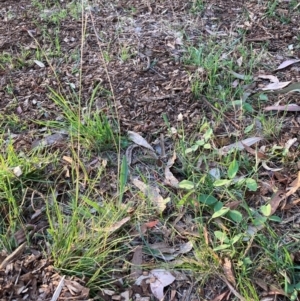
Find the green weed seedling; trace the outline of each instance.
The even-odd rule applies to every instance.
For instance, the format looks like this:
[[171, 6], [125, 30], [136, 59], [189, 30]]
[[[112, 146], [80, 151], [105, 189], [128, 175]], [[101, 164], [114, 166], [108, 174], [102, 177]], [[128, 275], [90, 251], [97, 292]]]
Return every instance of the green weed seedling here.
[[205, 6], [204, 5], [204, 1], [202, 0], [193, 0], [192, 7], [191, 6], [191, 11], [193, 14], [200, 13], [204, 10]]
[[[211, 149], [211, 145], [209, 142], [213, 135], [213, 132], [211, 128], [209, 127], [204, 134], [202, 139], [198, 140], [190, 147], [185, 150], [185, 153], [186, 155], [192, 153], [196, 151], [200, 148], [207, 149]], [[203, 125], [200, 130], [200, 132], [202, 128], [208, 127], [208, 125], [207, 123]]]
[[214, 236], [218, 241], [218, 246], [214, 248], [214, 251], [219, 251], [223, 250], [230, 249], [231, 253], [231, 256], [234, 256], [235, 250], [234, 244], [235, 245], [239, 240], [240, 242], [244, 234], [240, 233], [238, 234], [233, 236], [232, 238], [229, 238], [225, 232], [219, 231], [214, 231]]
[[70, 102], [65, 98], [53, 90], [50, 89], [51, 93], [51, 98], [61, 109], [64, 115], [64, 121], [60, 122], [54, 121], [45, 122], [50, 127], [52, 127], [65, 130], [67, 128], [74, 139], [79, 138], [80, 142], [82, 143], [90, 150], [94, 149], [99, 151], [116, 148], [118, 140], [114, 133], [111, 125], [106, 116], [100, 112], [94, 111], [92, 107], [96, 93], [97, 93], [99, 86], [97, 86], [93, 91], [90, 101], [90, 105], [85, 112], [81, 112], [81, 117], [78, 113], [78, 109], [76, 104]]
[[120, 58], [122, 62], [124, 62], [128, 60], [131, 56], [130, 50], [129, 46], [128, 46], [125, 45], [121, 47], [120, 54]]

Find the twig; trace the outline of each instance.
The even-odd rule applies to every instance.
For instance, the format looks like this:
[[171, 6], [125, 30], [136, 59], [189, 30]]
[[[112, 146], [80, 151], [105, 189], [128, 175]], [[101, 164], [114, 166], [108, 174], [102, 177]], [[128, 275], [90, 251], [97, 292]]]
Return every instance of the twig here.
[[17, 258], [23, 251], [26, 245], [26, 242], [25, 242], [19, 246], [13, 253], [6, 257], [0, 265], [0, 270], [5, 268], [8, 264]]
[[239, 130], [240, 130], [240, 128], [238, 124], [237, 124], [223, 113], [218, 109], [211, 104], [203, 95], [202, 98], [205, 102], [208, 105], [214, 110], [220, 114], [224, 117], [231, 123]]
[[160, 135], [160, 139], [161, 153], [161, 158], [164, 158], [166, 155], [165, 151], [164, 136], [162, 132]]
[[238, 298], [242, 301], [246, 301], [247, 300], [236, 291], [236, 290], [224, 276], [220, 275], [220, 277], [226, 284], [232, 293]]

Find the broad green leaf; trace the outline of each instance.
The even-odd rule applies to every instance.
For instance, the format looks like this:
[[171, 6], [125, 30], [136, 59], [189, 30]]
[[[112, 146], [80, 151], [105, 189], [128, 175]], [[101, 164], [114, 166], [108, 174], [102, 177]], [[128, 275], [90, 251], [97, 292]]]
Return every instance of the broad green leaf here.
[[191, 190], [194, 189], [194, 185], [195, 186], [193, 182], [186, 180], [184, 180], [179, 183], [179, 188], [187, 190]]
[[203, 146], [205, 144], [205, 140], [201, 139], [202, 140], [198, 140], [194, 143], [199, 146]]
[[200, 202], [209, 206], [214, 204], [219, 201], [214, 197], [210, 195], [202, 194], [198, 197], [198, 199]]
[[219, 231], [214, 231], [214, 234], [217, 239], [223, 243], [223, 242], [228, 243], [229, 243], [229, 240], [226, 234], [226, 233]]
[[195, 145], [191, 146], [192, 147], [186, 149], [185, 151], [185, 155], [186, 154], [196, 151], [198, 149], [198, 145]]
[[270, 204], [266, 204], [268, 205], [264, 205], [260, 207], [260, 211], [261, 211], [263, 215], [267, 217], [270, 216], [271, 212], [272, 209]]
[[216, 212], [222, 209], [223, 207], [223, 203], [219, 201], [215, 204], [214, 205], [214, 209], [213, 207], [214, 211], [215, 212]]
[[239, 222], [238, 223], [242, 221], [243, 220], [243, 216], [242, 215], [239, 211], [235, 210], [230, 210], [227, 215], [229, 219], [230, 219], [235, 222]]
[[244, 131], [244, 133], [248, 133], [253, 129], [254, 125], [255, 124], [250, 124], [252, 125], [247, 126]]
[[253, 225], [256, 226], [260, 226], [264, 224], [265, 224], [266, 220], [267, 222], [267, 217], [263, 216], [260, 216], [256, 217], [253, 221]]
[[254, 110], [252, 106], [248, 103], [244, 103], [243, 105], [243, 109], [248, 112], [252, 113]]
[[218, 251], [230, 248], [232, 246], [228, 244], [223, 244], [213, 249], [214, 251]]
[[246, 180], [246, 187], [251, 191], [256, 191], [258, 187], [257, 183], [254, 179], [248, 178]]
[[268, 96], [265, 94], [260, 94], [259, 96], [259, 100], [264, 101], [268, 101]]
[[231, 240], [231, 244], [235, 244], [236, 242], [240, 240], [243, 235], [242, 232], [241, 234], [235, 235]]
[[212, 215], [212, 218], [216, 218], [222, 216], [223, 216], [228, 212], [229, 212], [230, 209], [225, 207], [222, 208], [216, 212]]
[[207, 141], [210, 139], [213, 133], [212, 129], [210, 128], [209, 128], [204, 135], [204, 140]]
[[204, 144], [203, 148], [206, 149], [211, 149], [211, 144], [209, 143], [205, 143], [207, 144]]
[[227, 185], [231, 183], [231, 180], [223, 179], [218, 179], [220, 180], [216, 180], [213, 184], [213, 186], [217, 187]]
[[269, 220], [275, 222], [280, 222], [278, 223], [282, 222], [282, 219], [279, 217], [275, 215], [273, 215], [269, 217]]
[[295, 289], [300, 290], [300, 282], [298, 282], [298, 283], [294, 285]]
[[228, 177], [231, 179], [235, 177], [238, 171], [239, 167], [239, 165], [237, 161], [236, 160], [235, 158], [230, 164], [229, 166], [228, 173]]

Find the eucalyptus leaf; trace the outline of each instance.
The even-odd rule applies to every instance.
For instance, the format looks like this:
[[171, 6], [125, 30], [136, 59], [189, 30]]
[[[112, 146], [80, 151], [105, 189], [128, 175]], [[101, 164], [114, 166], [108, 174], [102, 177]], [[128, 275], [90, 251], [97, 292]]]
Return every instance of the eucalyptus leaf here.
[[227, 233], [225, 233], [221, 231], [214, 231], [214, 234], [217, 239], [222, 242], [229, 243], [229, 240], [226, 234]]
[[230, 248], [232, 246], [228, 244], [223, 244], [213, 249], [214, 251], [218, 251]]
[[215, 218], [223, 216], [227, 213], [228, 213], [230, 209], [225, 207], [222, 208], [214, 213], [212, 216], [212, 218]]
[[231, 210], [227, 213], [227, 217], [233, 221], [238, 223], [242, 221], [243, 220], [243, 216], [242, 215], [239, 211], [235, 210]]
[[254, 179], [248, 178], [246, 180], [246, 186], [249, 190], [250, 191], [256, 191], [258, 188], [257, 182]]
[[216, 180], [213, 184], [213, 186], [217, 187], [222, 186], [223, 186], [227, 185], [231, 183], [231, 180], [225, 179], [218, 179], [220, 180]]
[[202, 194], [198, 197], [199, 202], [203, 203], [204, 204], [209, 206], [214, 204], [218, 202], [218, 200], [214, 197], [210, 195]]
[[279, 217], [275, 215], [273, 215], [269, 217], [269, 220], [275, 222], [280, 222], [278, 223], [282, 222], [282, 219]]
[[229, 166], [228, 173], [228, 177], [231, 179], [233, 179], [236, 175], [238, 171], [239, 167], [239, 165], [237, 161], [236, 160], [235, 158], [230, 164]]
[[179, 188], [187, 190], [191, 190], [194, 189], [194, 185], [195, 187], [194, 183], [188, 180], [184, 180], [179, 183]]
[[260, 207], [260, 211], [261, 211], [263, 215], [267, 217], [270, 216], [272, 209], [270, 204], [266, 204], [268, 205], [264, 205]]

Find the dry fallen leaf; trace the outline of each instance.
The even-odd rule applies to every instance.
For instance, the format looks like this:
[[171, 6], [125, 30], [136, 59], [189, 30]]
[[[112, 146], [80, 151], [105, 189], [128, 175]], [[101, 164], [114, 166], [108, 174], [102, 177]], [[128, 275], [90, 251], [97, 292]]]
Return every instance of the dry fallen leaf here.
[[224, 274], [226, 278], [231, 284], [235, 286], [236, 284], [235, 278], [234, 274], [231, 260], [227, 257], [224, 257], [222, 261], [222, 265], [224, 273]]
[[165, 199], [160, 195], [160, 192], [158, 187], [149, 186], [144, 183], [136, 178], [135, 177], [132, 181], [132, 183], [144, 193], [146, 197], [148, 197], [151, 202], [155, 205], [156, 205], [158, 212], [161, 213], [165, 210], [166, 206], [166, 205], [170, 200], [170, 198], [169, 197]]
[[174, 152], [172, 157], [169, 159], [165, 168], [165, 178], [164, 182], [165, 184], [175, 188], [178, 188], [179, 182], [175, 177], [171, 171], [170, 170], [170, 169], [173, 165], [176, 159], [176, 153]]
[[131, 260], [131, 272], [130, 277], [134, 279], [138, 278], [141, 274], [142, 276], [142, 271], [141, 266], [143, 262], [143, 255], [142, 246], [137, 246], [134, 250], [133, 256]]
[[106, 228], [105, 230], [110, 233], [114, 232], [120, 228], [126, 223], [130, 220], [130, 217], [126, 217], [122, 219], [122, 220], [115, 223], [111, 226]]
[[296, 104], [290, 104], [283, 106], [278, 106], [280, 105], [276, 106], [277, 105], [273, 106], [269, 106], [263, 109], [266, 111], [276, 110], [277, 111], [300, 111], [300, 106], [299, 106]]
[[283, 200], [287, 197], [286, 196], [283, 191], [280, 190], [276, 192], [275, 195], [273, 195], [270, 201], [271, 210], [270, 215], [273, 215], [279, 206], [282, 200]]
[[290, 190], [286, 193], [286, 197], [287, 197], [293, 194], [297, 191], [300, 186], [300, 170], [298, 173], [297, 179], [295, 180], [291, 183], [291, 187], [287, 189], [289, 189]]
[[250, 146], [264, 139], [260, 137], [251, 137], [241, 141], [237, 141], [237, 142], [223, 147], [219, 149], [219, 153], [220, 155], [224, 155], [228, 153], [230, 151], [234, 149], [244, 150], [244, 145]]
[[154, 152], [155, 152], [151, 145], [140, 135], [137, 133], [132, 131], [128, 131], [128, 138], [136, 144], [151, 150]]
[[290, 59], [292, 60], [287, 60], [280, 64], [275, 70], [278, 70], [283, 69], [293, 64], [300, 62], [300, 59]]
[[269, 90], [279, 90], [287, 86], [292, 82], [290, 81], [286, 82], [277, 82], [269, 84], [266, 86], [260, 89], [264, 91]]
[[268, 79], [273, 83], [279, 83], [279, 79], [275, 76], [271, 75], [258, 75], [258, 78], [267, 79]]
[[154, 270], [151, 270], [149, 274], [151, 274], [155, 279], [155, 281], [150, 283], [151, 292], [152, 292], [155, 297], [161, 301], [165, 300], [164, 299], [164, 288], [174, 282], [175, 278], [171, 273], [163, 269], [158, 269]]

